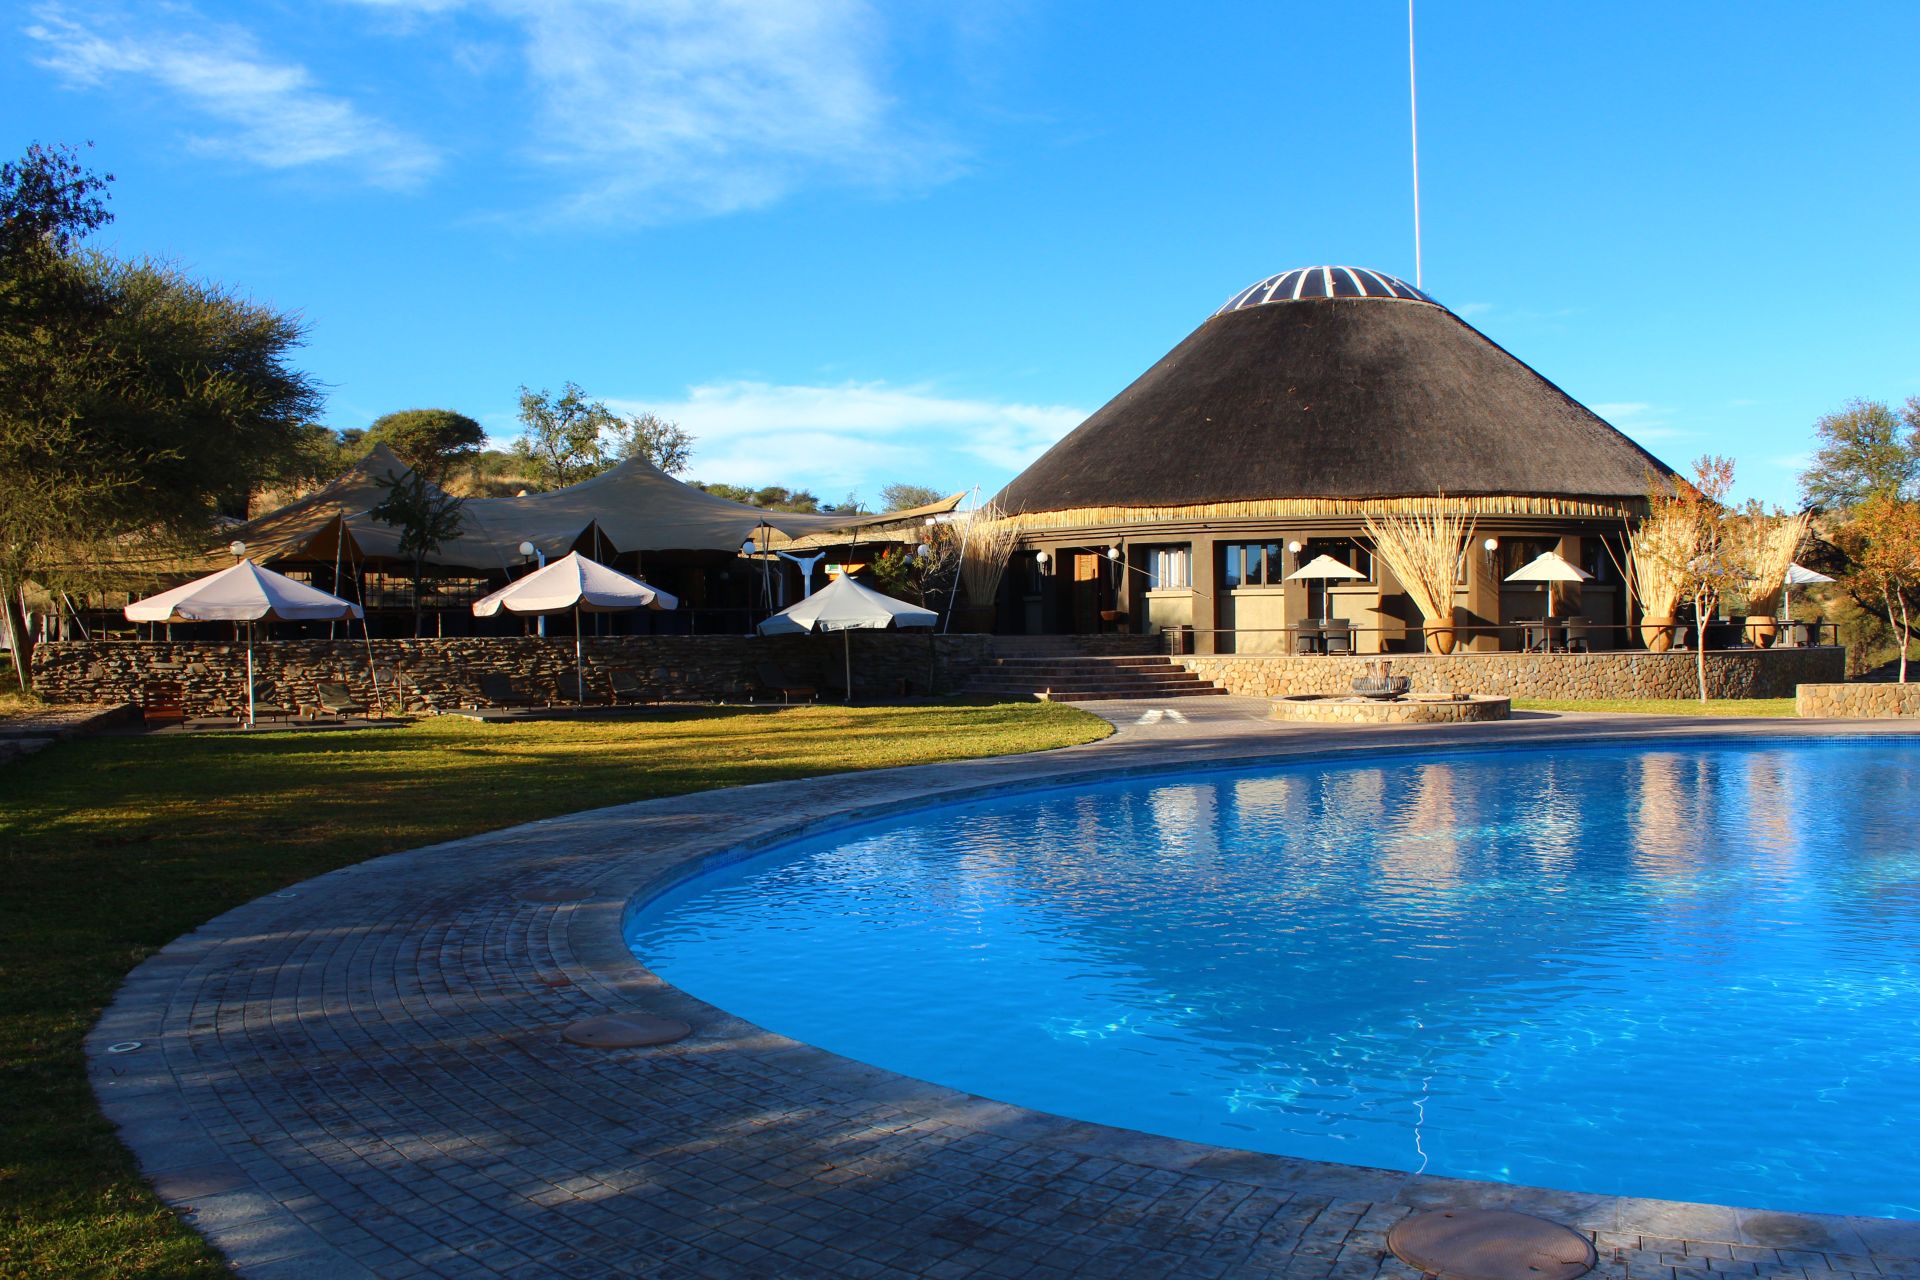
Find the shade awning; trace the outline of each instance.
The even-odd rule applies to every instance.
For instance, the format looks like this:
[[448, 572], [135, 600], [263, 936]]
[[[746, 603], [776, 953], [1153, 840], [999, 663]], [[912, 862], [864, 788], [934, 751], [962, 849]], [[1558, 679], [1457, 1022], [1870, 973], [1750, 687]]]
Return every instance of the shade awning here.
[[246, 558], [227, 569], [125, 606], [125, 616], [136, 622], [265, 621], [341, 620], [361, 617], [361, 609], [353, 603], [260, 566]]
[[1590, 580], [1592, 575], [1578, 568], [1554, 552], [1547, 550], [1505, 578], [1506, 582], [1578, 582]]
[[578, 609], [584, 612], [613, 612], [649, 608], [669, 611], [679, 603], [673, 595], [574, 552], [551, 563], [474, 602], [471, 609], [476, 616], [491, 617], [503, 610], [518, 614], [560, 613]]
[[756, 629], [764, 636], [864, 629], [909, 628], [930, 628], [938, 624], [938, 613], [889, 597], [842, 575], [806, 599], [762, 621]]

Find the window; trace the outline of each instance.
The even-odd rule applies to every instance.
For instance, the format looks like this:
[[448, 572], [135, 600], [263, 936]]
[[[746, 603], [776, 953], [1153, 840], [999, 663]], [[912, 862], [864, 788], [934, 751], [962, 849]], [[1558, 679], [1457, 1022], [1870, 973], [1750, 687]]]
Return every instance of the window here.
[[1370, 550], [1350, 538], [1316, 538], [1306, 542], [1297, 558], [1299, 564], [1303, 566], [1324, 555], [1355, 570], [1362, 578], [1332, 580], [1354, 582], [1374, 579], [1373, 558]]
[[1159, 590], [1185, 589], [1190, 587], [1190, 552], [1188, 546], [1143, 547], [1148, 591]]
[[1224, 547], [1224, 585], [1230, 588], [1235, 587], [1279, 586], [1283, 584], [1286, 572], [1283, 545], [1278, 543], [1258, 544], [1229, 544]]

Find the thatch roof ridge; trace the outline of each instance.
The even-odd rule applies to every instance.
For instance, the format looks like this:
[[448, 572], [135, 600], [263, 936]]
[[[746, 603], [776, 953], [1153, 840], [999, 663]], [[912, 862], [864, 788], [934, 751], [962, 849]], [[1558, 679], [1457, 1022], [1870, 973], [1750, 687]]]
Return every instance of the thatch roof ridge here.
[[1283, 500], [1507, 495], [1572, 499], [1632, 499], [1672, 470], [1503, 348], [1442, 306], [1373, 298], [1323, 298], [1219, 312], [1018, 476], [993, 500], [1006, 511], [1035, 512], [1088, 508], [1170, 508]]

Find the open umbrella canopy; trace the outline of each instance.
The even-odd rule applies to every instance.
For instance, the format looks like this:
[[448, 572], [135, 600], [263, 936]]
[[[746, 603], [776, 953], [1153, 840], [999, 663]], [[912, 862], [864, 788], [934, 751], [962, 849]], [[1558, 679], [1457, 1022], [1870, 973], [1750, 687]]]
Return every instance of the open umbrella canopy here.
[[1834, 582], [1833, 578], [1820, 572], [1805, 568], [1796, 562], [1789, 566], [1786, 583], [1790, 585], [1810, 585]]
[[1359, 579], [1367, 576], [1329, 555], [1322, 554], [1285, 577], [1289, 580], [1298, 579]]
[[1554, 552], [1546, 551], [1505, 578], [1505, 582], [1578, 582], [1590, 580], [1592, 575], [1575, 566]]
[[843, 575], [811, 596], [762, 621], [757, 628], [761, 635], [797, 634], [815, 631], [841, 631], [862, 629], [909, 628], [930, 628], [937, 625], [939, 615], [934, 611], [903, 602], [866, 587]]
[[677, 606], [677, 597], [574, 552], [474, 602], [472, 609], [476, 616], [494, 616], [503, 609], [518, 614], [558, 613], [578, 609], [585, 612], [615, 612], [644, 608], [669, 611]]
[[362, 616], [358, 605], [245, 560], [226, 569], [126, 606], [125, 613], [129, 620], [151, 622], [340, 620]]

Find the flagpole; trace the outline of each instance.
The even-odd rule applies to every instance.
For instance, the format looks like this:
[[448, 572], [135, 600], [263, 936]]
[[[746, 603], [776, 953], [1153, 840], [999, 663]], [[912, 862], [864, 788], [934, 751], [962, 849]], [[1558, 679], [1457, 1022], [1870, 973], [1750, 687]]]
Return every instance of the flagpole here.
[[1414, 15], [1414, 0], [1408, 0], [1409, 89], [1410, 121], [1411, 125], [1414, 231], [1416, 266], [1416, 288], [1423, 288], [1418, 150], [1417, 101], [1415, 74]]

